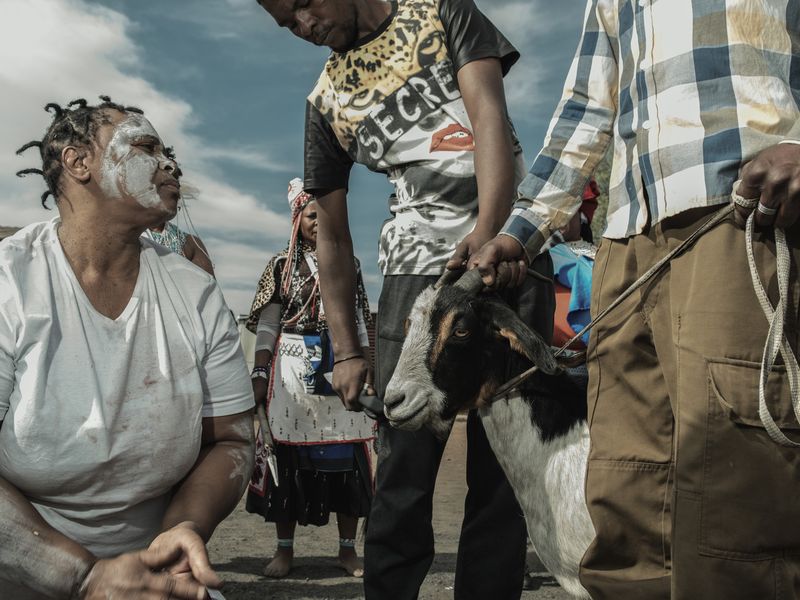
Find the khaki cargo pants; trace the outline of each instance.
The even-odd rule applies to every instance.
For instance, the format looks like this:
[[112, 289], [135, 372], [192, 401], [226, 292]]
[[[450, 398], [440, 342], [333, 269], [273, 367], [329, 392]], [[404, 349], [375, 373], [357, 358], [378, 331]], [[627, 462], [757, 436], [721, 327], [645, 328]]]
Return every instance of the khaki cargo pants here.
[[[800, 450], [775, 445], [759, 423], [757, 386], [760, 362], [768, 326], [754, 294], [745, 254], [745, 233], [731, 218], [704, 235], [665, 272], [608, 316], [592, 333], [589, 352], [589, 417], [592, 441], [587, 476], [587, 502], [597, 535], [582, 561], [581, 580], [595, 600], [759, 600], [800, 598]], [[646, 270], [699, 226], [716, 208], [691, 210], [651, 227], [647, 232], [626, 240], [603, 240], [594, 269], [593, 308], [596, 315]], [[800, 431], [791, 409], [785, 371], [779, 366], [769, 379], [769, 405], [777, 423], [795, 440], [800, 440]], [[788, 233], [792, 259], [788, 337], [797, 352], [798, 297], [800, 293], [796, 268], [800, 257], [800, 230], [796, 227]], [[774, 306], [776, 297], [774, 245], [769, 234], [757, 236], [755, 255], [762, 279]]]

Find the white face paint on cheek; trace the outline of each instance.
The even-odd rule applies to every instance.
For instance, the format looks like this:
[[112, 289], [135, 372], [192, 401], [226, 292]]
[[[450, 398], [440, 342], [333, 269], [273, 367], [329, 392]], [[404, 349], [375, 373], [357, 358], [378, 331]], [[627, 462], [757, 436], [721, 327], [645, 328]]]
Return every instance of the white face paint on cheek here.
[[162, 200], [153, 181], [154, 176], [159, 166], [158, 160], [154, 157], [144, 154], [137, 154], [131, 155], [120, 164], [119, 180], [121, 189], [130, 196], [136, 199], [138, 203], [147, 208], [155, 207], [161, 204]]
[[148, 208], [159, 206], [162, 202], [153, 180], [159, 166], [159, 159], [133, 147], [132, 142], [145, 136], [158, 138], [158, 134], [146, 119], [138, 115], [130, 115], [117, 125], [104, 153], [101, 169], [100, 187], [109, 197], [121, 199], [126, 195], [132, 197], [142, 206]]

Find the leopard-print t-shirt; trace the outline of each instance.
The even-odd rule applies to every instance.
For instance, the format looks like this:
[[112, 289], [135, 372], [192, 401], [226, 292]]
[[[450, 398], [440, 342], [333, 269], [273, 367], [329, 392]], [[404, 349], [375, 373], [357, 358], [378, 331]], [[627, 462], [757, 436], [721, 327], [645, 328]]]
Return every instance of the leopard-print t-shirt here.
[[[457, 243], [473, 229], [479, 207], [474, 165], [474, 144], [470, 123], [456, 79], [458, 68], [471, 61], [489, 57], [500, 58], [505, 74], [519, 56], [515, 49], [475, 6], [471, 0], [400, 0], [383, 26], [347, 52], [332, 53], [307, 103], [304, 189], [311, 191], [347, 188], [350, 168], [355, 161], [388, 176], [396, 190], [388, 202], [392, 217], [384, 223], [381, 234], [379, 260], [384, 275], [436, 275], [442, 272]], [[525, 175], [525, 167], [518, 141], [514, 135], [518, 179]]]

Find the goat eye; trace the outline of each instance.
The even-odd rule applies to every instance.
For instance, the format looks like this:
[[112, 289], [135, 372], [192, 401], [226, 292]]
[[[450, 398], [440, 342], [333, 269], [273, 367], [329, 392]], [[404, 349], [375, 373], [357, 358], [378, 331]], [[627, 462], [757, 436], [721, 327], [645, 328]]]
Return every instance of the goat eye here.
[[407, 335], [410, 327], [411, 322], [409, 318], [406, 318], [404, 322], [404, 334]]
[[457, 338], [463, 338], [461, 339], [468, 337], [470, 334], [469, 330], [461, 328], [458, 328], [453, 331], [453, 336]]

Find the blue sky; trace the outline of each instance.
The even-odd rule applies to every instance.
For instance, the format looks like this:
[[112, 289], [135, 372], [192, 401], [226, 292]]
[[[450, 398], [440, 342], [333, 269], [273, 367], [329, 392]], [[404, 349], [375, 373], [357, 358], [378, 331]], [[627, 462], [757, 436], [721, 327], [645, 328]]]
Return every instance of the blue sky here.
[[[281, 31], [254, 0], [0, 0], [0, 90], [0, 225], [23, 225], [53, 217], [37, 205], [44, 183], [34, 176], [21, 180], [13, 176], [15, 170], [35, 165], [35, 152], [17, 158], [13, 150], [31, 139], [40, 138], [50, 119], [41, 107], [52, 101], [65, 103], [76, 97], [94, 98], [106, 92], [115, 100], [142, 107], [166, 142], [174, 145], [188, 181], [200, 190], [198, 198], [189, 201], [188, 214], [210, 251], [227, 300], [236, 313], [247, 312], [258, 279], [269, 256], [285, 246], [289, 223], [285, 195], [288, 180], [301, 175], [304, 103], [328, 53]], [[581, 0], [475, 0], [478, 5], [515, 44], [523, 56], [505, 82], [510, 110], [529, 162], [540, 147], [578, 40], [585, 3]], [[361, 259], [371, 303], [377, 303], [381, 279], [377, 267], [377, 239], [381, 223], [388, 217], [387, 199], [391, 189], [383, 176], [358, 168], [354, 173], [349, 201], [351, 226], [357, 255]], [[186, 217], [181, 214], [177, 223], [186, 228]]]

